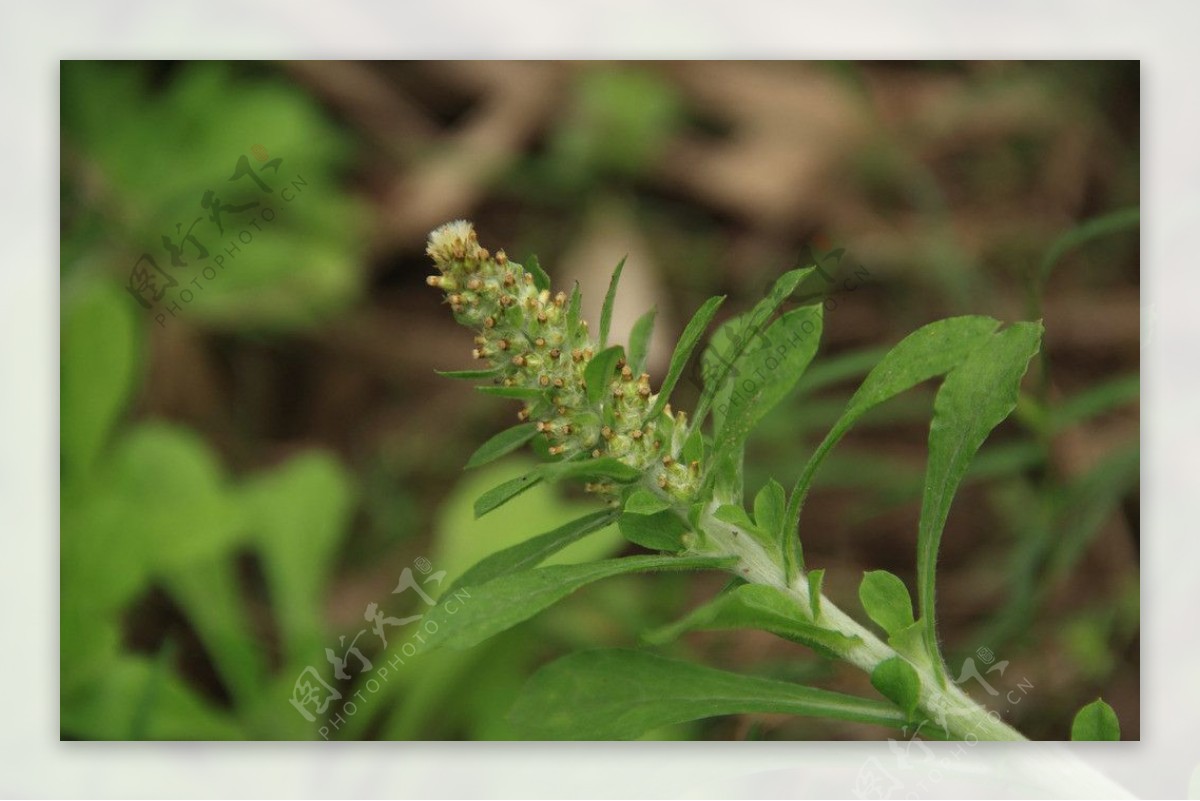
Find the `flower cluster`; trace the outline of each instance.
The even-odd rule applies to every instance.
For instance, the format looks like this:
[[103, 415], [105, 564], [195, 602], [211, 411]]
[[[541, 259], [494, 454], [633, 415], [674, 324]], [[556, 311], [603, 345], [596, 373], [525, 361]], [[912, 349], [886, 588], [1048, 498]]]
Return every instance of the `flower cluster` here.
[[[566, 459], [613, 457], [646, 473], [657, 487], [678, 498], [688, 497], [698, 484], [699, 464], [684, 465], [679, 462], [688, 427], [683, 412], [672, 418], [669, 407], [651, 417], [656, 401], [647, 373], [636, 374], [623, 359], [616, 361], [598, 401], [590, 403], [584, 374], [598, 347], [588, 334], [586, 321], [579, 319], [577, 298], [570, 299], [563, 293], [552, 294], [532, 273], [508, 259], [502, 250], [493, 254], [479, 245], [473, 225], [463, 220], [442, 225], [430, 234], [427, 251], [441, 274], [428, 277], [428, 284], [442, 289], [458, 322], [476, 330], [474, 357], [490, 364], [489, 375], [501, 393], [526, 401], [518, 419], [534, 422], [547, 442], [550, 455]], [[605, 493], [611, 487], [596, 484], [591, 488]]]

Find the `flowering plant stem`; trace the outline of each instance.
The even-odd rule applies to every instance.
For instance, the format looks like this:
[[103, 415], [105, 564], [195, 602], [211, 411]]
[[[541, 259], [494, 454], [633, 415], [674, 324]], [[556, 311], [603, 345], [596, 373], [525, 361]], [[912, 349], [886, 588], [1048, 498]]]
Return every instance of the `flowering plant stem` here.
[[[920, 680], [920, 699], [918, 704], [927, 721], [942, 720], [946, 734], [955, 739], [967, 739], [1020, 741], [1027, 738], [1001, 720], [999, 715], [974, 701], [957, 684], [940, 680], [933, 670], [914, 664]], [[803, 575], [788, 583], [782, 565], [775, 563], [757, 542], [747, 537], [735, 536], [731, 526], [708, 515], [702, 524], [717, 555], [737, 557], [740, 573], [747, 581], [777, 588], [795, 598], [801, 610], [812, 609], [809, 584]], [[900, 657], [899, 653], [882, 641], [872, 632], [844, 612], [822, 594], [819, 601], [820, 616], [809, 621], [843, 635], [852, 641], [837, 655], [870, 676], [884, 661]]]
[[[547, 667], [532, 680], [512, 711], [538, 735], [605, 738], [636, 736], [658, 725], [737, 711], [777, 711], [877, 723], [943, 739], [1023, 740], [1023, 736], [949, 680], [933, 624], [937, 549], [954, 495], [983, 440], [1014, 410], [1022, 377], [1040, 344], [1041, 323], [1017, 322], [1003, 329], [992, 317], [966, 316], [929, 323], [900, 342], [872, 370], [802, 471], [790, 494], [774, 479], [760, 489], [747, 510], [742, 466], [748, 434], [791, 391], [815, 354], [822, 324], [821, 304], [776, 313], [814, 268], [788, 271], [752, 310], [720, 325], [697, 362], [704, 384], [695, 419], [670, 409], [669, 398], [724, 298], [705, 302], [683, 331], [657, 394], [643, 368], [654, 312], [634, 326], [628, 349], [607, 342], [621, 263], [614, 272], [595, 339], [580, 316], [580, 292], [551, 294], [549, 278], [534, 261], [525, 267], [480, 247], [472, 225], [459, 220], [432, 232], [427, 250], [439, 271], [428, 283], [442, 289], [458, 321], [476, 330], [474, 355], [486, 368], [450, 375], [486, 382], [484, 392], [522, 401], [518, 425], [491, 438], [467, 463], [476, 467], [531, 442], [547, 460], [531, 473], [491, 489], [476, 501], [476, 515], [484, 515], [539, 482], [579, 479], [610, 508], [488, 557], [459, 581], [472, 587], [473, 611], [432, 618], [439, 628], [435, 644], [467, 648], [528, 618], [594, 580], [646, 570], [724, 569], [735, 578], [725, 590], [682, 620], [645, 637], [660, 644], [693, 630], [758, 628], [864, 670], [884, 702], [702, 668], [637, 651], [582, 652]], [[883, 639], [836, 606], [821, 591], [825, 571], [806, 566], [798, 534], [801, 507], [824, 457], [865, 412], [917, 384], [941, 376], [929, 437], [929, 458], [918, 534], [916, 611], [904, 581], [882, 569], [865, 573], [858, 589], [864, 612], [887, 636]], [[615, 520], [628, 541], [659, 554], [538, 568], [547, 555]], [[1077, 729], [1106, 734], [1111, 710], [1094, 709]]]

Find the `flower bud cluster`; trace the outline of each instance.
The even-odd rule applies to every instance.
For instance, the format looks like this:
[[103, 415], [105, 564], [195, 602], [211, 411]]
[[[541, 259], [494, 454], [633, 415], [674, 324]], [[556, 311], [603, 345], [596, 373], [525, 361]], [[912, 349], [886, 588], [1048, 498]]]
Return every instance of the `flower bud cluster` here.
[[[467, 221], [454, 221], [431, 232], [427, 249], [440, 273], [429, 277], [428, 284], [442, 289], [458, 323], [476, 330], [474, 356], [494, 369], [494, 383], [526, 401], [517, 418], [535, 423], [553, 456], [591, 458], [614, 457], [646, 474], [661, 490], [680, 498], [689, 498], [698, 485], [699, 464], [683, 465], [679, 460], [687, 430], [685, 415], [671, 416], [669, 408], [650, 419], [656, 399], [646, 373], [636, 374], [622, 359], [616, 363], [597, 404], [589, 402], [584, 371], [598, 349], [588, 334], [586, 322], [572, 318], [567, 295], [538, 287], [535, 276], [507, 258], [502, 250], [493, 254], [479, 245], [474, 227]], [[612, 489], [605, 485], [588, 485], [601, 493]]]

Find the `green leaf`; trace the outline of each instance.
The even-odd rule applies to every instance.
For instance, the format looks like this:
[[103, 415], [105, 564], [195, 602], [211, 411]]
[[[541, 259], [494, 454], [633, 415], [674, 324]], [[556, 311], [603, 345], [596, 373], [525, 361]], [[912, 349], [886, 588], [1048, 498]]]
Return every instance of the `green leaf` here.
[[482, 393], [508, 399], [527, 400], [525, 401], [539, 400], [545, 395], [546, 390], [537, 388], [519, 387], [489, 386], [480, 386], [475, 388]]
[[1059, 521], [1054, 536], [1057, 541], [1051, 549], [1044, 579], [1056, 583], [1060, 579], [1066, 577], [1128, 492], [1137, 487], [1140, 477], [1140, 445], [1136, 439], [1131, 443], [1113, 450], [1086, 472], [1073, 478], [1063, 487], [1056, 514]]
[[609, 286], [603, 303], [600, 320], [599, 341], [601, 349], [606, 347], [611, 325], [612, 316], [619, 282], [627, 257], [622, 257], [611, 277]]
[[868, 374], [848, 405], [847, 413], [855, 417], [918, 383], [946, 372], [979, 347], [1000, 325], [998, 321], [988, 316], [968, 315], [939, 320], [925, 325], [910, 334], [890, 349]]
[[[159, 572], [186, 566], [194, 561], [228, 553], [241, 541], [243, 529], [242, 511], [229, 487], [223, 468], [207, 443], [192, 430], [158, 422], [140, 424], [117, 442], [104, 470], [116, 486], [106, 490], [129, 505], [121, 528], [136, 535], [138, 549], [145, 554], [152, 569]], [[122, 551], [118, 542], [101, 542], [102, 547], [115, 548], [122, 559], [137, 560], [132, 548]]]
[[680, 87], [668, 78], [633, 65], [597, 65], [571, 80], [572, 87], [553, 130], [547, 132], [544, 161], [553, 171], [555, 191], [585, 198], [605, 181], [621, 185], [646, 175], [667, 152], [686, 123], [685, 99]]
[[638, 469], [625, 463], [614, 457], [603, 457], [599, 458], [589, 458], [576, 461], [566, 461], [543, 465], [538, 472], [543, 478], [553, 481], [572, 479], [595, 480], [609, 480], [619, 483], [627, 483], [638, 480], [643, 475]]
[[237, 705], [243, 707], [252, 706], [260, 693], [268, 675], [265, 650], [261, 641], [261, 634], [255, 632], [251, 616], [247, 615], [235, 559], [224, 556], [190, 562], [165, 577], [167, 591], [184, 612]]
[[901, 709], [908, 720], [913, 720], [920, 700], [921, 682], [916, 669], [901, 657], [893, 657], [879, 663], [872, 672], [870, 678], [872, 686]]
[[725, 504], [718, 507], [714, 514], [715, 518], [752, 537], [766, 548], [769, 554], [778, 554], [777, 542], [751, 520], [744, 508], [737, 504]]
[[550, 531], [488, 556], [463, 573], [447, 594], [460, 587], [480, 585], [499, 577], [535, 567], [547, 558], [588, 535], [604, 528], [614, 521], [619, 514], [613, 509], [605, 509], [585, 516]]
[[663, 511], [652, 515], [634, 514], [624, 514], [618, 521], [619, 530], [627, 540], [650, 550], [676, 552], [684, 549], [683, 536], [690, 529], [677, 515], [670, 511]]
[[[64, 254], [72, 248], [71, 239], [95, 240], [83, 259], [63, 260], [64, 275], [83, 267], [87, 272], [129, 275], [143, 246], [179, 284], [166, 290], [155, 308], [143, 311], [127, 292], [126, 299], [154, 334], [162, 334], [177, 325], [276, 333], [329, 321], [358, 298], [366, 273], [362, 268], [368, 225], [366, 205], [353, 198], [344, 172], [355, 149], [349, 134], [300, 87], [276, 77], [248, 84], [224, 63], [194, 64], [181, 69], [160, 92], [151, 92], [152, 70], [147, 64], [82, 64], [62, 71], [64, 141], [103, 177], [109, 210], [102, 210], [69, 189], [64, 194]], [[254, 236], [252, 259], [246, 247], [237, 257], [239, 269], [219, 270], [211, 280], [225, 237], [207, 218], [193, 232], [210, 253], [206, 261], [188, 244], [183, 250], [186, 267], [172, 267], [160, 237], [197, 218], [197, 195], [219, 181], [240, 195], [240, 190], [224, 181], [253, 138], [283, 160], [279, 174], [261, 173], [272, 193], [256, 196], [264, 202], [240, 218], [240, 228], [250, 224], [271, 198], [278, 216]], [[105, 240], [125, 255], [113, 255], [112, 270], [91, 270], [87, 264]], [[114, 228], [94, 228], [106, 239], [72, 236], [99, 225], [116, 225], [107, 214], [118, 207], [134, 210]], [[75, 183], [79, 171], [64, 171], [64, 189]], [[168, 311], [175, 302], [184, 310], [174, 318]], [[282, 192], [295, 201], [276, 202]], [[177, 147], [186, 140], [186, 153]]]
[[822, 307], [818, 305], [796, 308], [784, 314], [763, 332], [758, 345], [743, 358], [744, 367], [735, 380], [728, 383], [718, 394], [715, 409], [723, 420], [715, 437], [714, 451], [718, 454], [741, 445], [755, 425], [789, 393], [801, 376], [817, 350], [821, 333]]
[[573, 653], [541, 669], [526, 685], [508, 716], [529, 738], [603, 740], [635, 738], [654, 728], [715, 716], [751, 713], [779, 713], [854, 721], [898, 728], [908, 722], [892, 705], [784, 682], [735, 674], [638, 651], [613, 649]]
[[924, 326], [903, 339], [873, 368], [851, 399], [846, 409], [809, 460], [797, 482], [789, 499], [787, 527], [790, 532], [797, 529], [802, 505], [816, 471], [827, 454], [861, 417], [874, 407], [924, 381], [949, 371], [985, 342], [999, 326], [999, 322], [989, 317], [965, 316], [945, 319]]
[[807, 575], [807, 580], [809, 591], [810, 612], [814, 621], [819, 621], [821, 616], [821, 608], [822, 588], [825, 569], [822, 568], [809, 571]]
[[1080, 709], [1073, 721], [1071, 732], [1071, 741], [1118, 741], [1120, 737], [1119, 720], [1114, 710], [1105, 702], [1099, 698]]
[[552, 281], [549, 276], [541, 266], [536, 255], [530, 255], [523, 267], [524, 270], [534, 276], [534, 285], [539, 291], [544, 290], [550, 290]]
[[656, 308], [652, 308], [636, 321], [630, 333], [629, 348], [629, 363], [634, 373], [639, 374], [645, 371], [649, 349], [651, 341], [657, 312]]
[[284, 635], [289, 662], [309, 660], [313, 648], [320, 648], [325, 594], [338, 547], [347, 531], [354, 500], [353, 482], [349, 473], [332, 456], [314, 452], [295, 457], [272, 471], [254, 476], [243, 488], [243, 504], [260, 553], [274, 608]]
[[668, 500], [645, 489], [637, 489], [627, 500], [625, 506], [626, 513], [640, 515], [653, 515], [670, 509], [671, 505]]
[[859, 587], [859, 598], [867, 615], [889, 635], [899, 632], [914, 623], [914, 617], [911, 598], [907, 588], [901, 579], [885, 570], [878, 570], [865, 572]]
[[584, 372], [584, 379], [586, 384], [588, 403], [594, 406], [600, 404], [604, 399], [606, 407], [611, 405], [611, 386], [618, 362], [624, 357], [624, 349], [618, 344], [601, 351], [592, 358], [587, 365]]
[[760, 530], [772, 541], [778, 542], [783, 525], [786, 505], [786, 496], [783, 487], [774, 479], [770, 479], [767, 484], [762, 487], [754, 499], [754, 514], [755, 522]]
[[706, 301], [695, 314], [684, 329], [673, 353], [666, 378], [663, 383], [654, 406], [646, 418], [653, 419], [663, 410], [691, 355], [725, 297], [717, 296]]
[[470, 458], [466, 464], [465, 469], [475, 468], [491, 462], [519, 448], [535, 436], [537, 432], [536, 423], [524, 423], [501, 432], [491, 438], [480, 447]]
[[888, 636], [888, 644], [900, 654], [909, 660], [925, 667], [932, 667], [933, 662], [930, 658], [931, 650], [926, 639], [926, 632], [923, 621], [916, 621]]
[[64, 480], [62, 489], [60, 555], [61, 602], [60, 627], [62, 659], [60, 682], [63, 694], [99, 679], [119, 653], [124, 609], [155, 580], [203, 561], [227, 556], [244, 543], [247, 535], [243, 510], [214, 454], [196, 433], [160, 422], [136, 425], [97, 458], [96, 468], [84, 484]]
[[487, 491], [476, 500], [474, 504], [475, 517], [479, 518], [539, 483], [543, 479], [539, 470], [535, 470], [522, 476], [505, 482]]
[[711, 485], [713, 496], [725, 502], [739, 505], [743, 502], [744, 492], [744, 445], [725, 450], [722, 454], [709, 451], [708, 468], [705, 477], [706, 484]]
[[[744, 353], [754, 345], [774, 313], [814, 268], [807, 267], [789, 271], [779, 278], [765, 296], [748, 312], [734, 318], [718, 328], [701, 358], [701, 370], [704, 386], [694, 417], [698, 424], [703, 420], [716, 396], [731, 379], [735, 379], [739, 374], [738, 366]], [[714, 419], [714, 428], [719, 428], [719, 420]]]
[[135, 299], [104, 282], [70, 288], [64, 300], [61, 337], [61, 447], [64, 466], [71, 478], [86, 473], [94, 463], [134, 388], [141, 347], [141, 331], [136, 319], [137, 307]]
[[[427, 556], [438, 570], [447, 570], [447, 580], [436, 586], [439, 591], [456, 582], [462, 574], [491, 555], [523, 543], [532, 537], [556, 530], [602, 508], [595, 500], [575, 499], [544, 480], [480, 519], [475, 516], [474, 503], [480, 495], [505, 481], [536, 471], [542, 466], [518, 451], [507, 458], [464, 474], [442, 501], [432, 522], [432, 540]], [[616, 555], [626, 544], [614, 525], [609, 525], [606, 529], [596, 532], [548, 557], [544, 564], [580, 563]]]
[[719, 507], [713, 515], [717, 519], [730, 525], [748, 531], [753, 530], [757, 528], [755, 523], [750, 517], [744, 508], [735, 504], [726, 504]]
[[499, 367], [487, 369], [471, 370], [445, 371], [434, 370], [440, 376], [454, 379], [471, 380], [478, 380], [498, 377], [503, 374], [503, 369]]
[[501, 576], [481, 585], [463, 587], [453, 595], [462, 601], [450, 611], [442, 603], [425, 615], [424, 629], [431, 632], [424, 642], [429, 647], [469, 648], [532, 617], [584, 586], [600, 579], [638, 572], [665, 570], [719, 569], [729, 567], [734, 560], [728, 558], [663, 556], [654, 555], [622, 558], [575, 565], [554, 565]]
[[1140, 395], [1140, 377], [1136, 374], [1129, 374], [1104, 381], [1068, 399], [1056, 408], [1052, 409], [1046, 422], [1048, 432], [1053, 433], [1080, 423], [1124, 405], [1137, 402]]
[[681, 620], [644, 635], [646, 641], [656, 644], [672, 641], [686, 632], [739, 629], [759, 629], [807, 646], [826, 656], [835, 656], [845, 652], [857, 639], [816, 625], [807, 620], [806, 611], [794, 598], [774, 587], [757, 584], [743, 584], [722, 593]]
[[705, 444], [703, 432], [698, 424], [694, 424], [684, 443], [682, 454], [682, 459], [684, 463], [689, 465], [694, 461], [699, 461], [703, 463], [705, 452]]
[[1089, 220], [1060, 236], [1047, 251], [1040, 264], [1039, 275], [1040, 284], [1045, 284], [1058, 261], [1065, 253], [1091, 240], [1124, 230], [1135, 228], [1140, 225], [1140, 210], [1136, 207], [1121, 210]]
[[[935, 608], [934, 603], [936, 562], [940, 540], [954, 495], [974, 456], [990, 432], [1012, 412], [1016, 405], [1021, 381], [1030, 360], [1038, 351], [1042, 330], [1041, 323], [1017, 323], [989, 339], [949, 373], [936, 396], [929, 438], [929, 457], [918, 532], [918, 599], [927, 634], [927, 647], [936, 648]], [[931, 652], [931, 661], [941, 667], [940, 657]]]
[[173, 671], [162, 672], [159, 664], [139, 656], [123, 655], [106, 670], [95, 683], [63, 699], [60, 725], [65, 735], [92, 740], [128, 740], [134, 732], [145, 740], [244, 740], [251, 735], [225, 712], [213, 706], [193, 690], [191, 686]]
[[573, 287], [568, 304], [566, 321], [568, 337], [575, 335], [579, 328], [581, 320], [581, 310], [582, 300], [580, 287], [577, 280]]

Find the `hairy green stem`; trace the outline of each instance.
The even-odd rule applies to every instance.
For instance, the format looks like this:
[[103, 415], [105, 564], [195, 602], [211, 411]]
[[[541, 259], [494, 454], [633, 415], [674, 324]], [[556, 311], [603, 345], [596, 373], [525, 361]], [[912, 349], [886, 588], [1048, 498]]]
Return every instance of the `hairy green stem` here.
[[[932, 668], [908, 660], [921, 680], [920, 708], [929, 720], [943, 726], [952, 736], [962, 739], [1021, 741], [1027, 738], [1001, 720], [998, 714], [977, 703], [953, 683], [941, 683]], [[714, 517], [715, 503], [702, 518], [699, 527], [707, 537], [709, 546], [717, 554], [737, 557], [741, 561], [732, 570], [745, 581], [774, 587], [792, 596], [804, 611], [810, 608], [809, 586], [804, 575], [789, 583], [782, 565], [751, 537], [735, 535], [734, 527]], [[880, 663], [901, 655], [822, 594], [819, 619], [808, 621], [851, 638], [852, 642], [837, 655], [870, 675]]]

